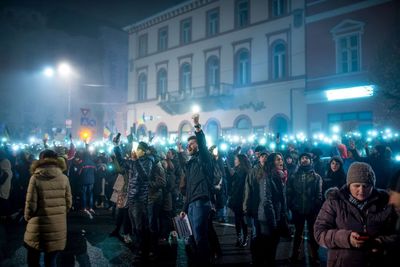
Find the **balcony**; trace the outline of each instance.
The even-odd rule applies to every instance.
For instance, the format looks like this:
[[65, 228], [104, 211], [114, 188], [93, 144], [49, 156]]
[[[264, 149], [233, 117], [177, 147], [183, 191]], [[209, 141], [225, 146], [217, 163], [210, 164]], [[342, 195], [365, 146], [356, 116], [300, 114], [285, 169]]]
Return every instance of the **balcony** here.
[[224, 83], [219, 83], [221, 84], [205, 87], [195, 87], [185, 91], [175, 91], [169, 92], [164, 96], [159, 98], [159, 104], [162, 109], [168, 113], [172, 115], [179, 114], [183, 114], [191, 111], [191, 108], [193, 104], [201, 105], [202, 111], [212, 111], [218, 109], [226, 109], [230, 108], [232, 96], [233, 96], [233, 85]]

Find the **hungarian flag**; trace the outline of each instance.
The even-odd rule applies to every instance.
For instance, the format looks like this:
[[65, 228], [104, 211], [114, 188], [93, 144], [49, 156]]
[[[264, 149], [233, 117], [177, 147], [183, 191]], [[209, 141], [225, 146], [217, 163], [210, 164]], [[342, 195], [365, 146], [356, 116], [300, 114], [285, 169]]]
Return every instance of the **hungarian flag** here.
[[107, 128], [109, 127], [104, 127], [103, 133], [103, 137], [104, 139], [108, 139], [110, 137], [111, 133], [111, 131]]

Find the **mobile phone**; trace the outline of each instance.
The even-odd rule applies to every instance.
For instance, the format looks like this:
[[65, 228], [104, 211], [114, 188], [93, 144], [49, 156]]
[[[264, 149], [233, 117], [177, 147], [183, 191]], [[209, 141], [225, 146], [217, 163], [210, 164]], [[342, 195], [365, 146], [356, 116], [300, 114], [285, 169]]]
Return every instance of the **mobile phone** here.
[[367, 241], [369, 238], [369, 236], [364, 234], [365, 233], [361, 234], [360, 235], [357, 239], [356, 237], [357, 240]]

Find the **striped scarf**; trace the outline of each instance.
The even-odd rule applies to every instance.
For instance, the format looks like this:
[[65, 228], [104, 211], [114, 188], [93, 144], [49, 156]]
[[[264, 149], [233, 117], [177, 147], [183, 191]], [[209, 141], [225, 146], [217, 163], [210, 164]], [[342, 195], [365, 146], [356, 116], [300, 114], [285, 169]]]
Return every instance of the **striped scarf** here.
[[368, 200], [360, 201], [355, 198], [350, 194], [349, 195], [349, 199], [350, 203], [351, 203], [357, 207], [360, 211], [362, 211], [364, 207], [365, 207], [368, 202]]

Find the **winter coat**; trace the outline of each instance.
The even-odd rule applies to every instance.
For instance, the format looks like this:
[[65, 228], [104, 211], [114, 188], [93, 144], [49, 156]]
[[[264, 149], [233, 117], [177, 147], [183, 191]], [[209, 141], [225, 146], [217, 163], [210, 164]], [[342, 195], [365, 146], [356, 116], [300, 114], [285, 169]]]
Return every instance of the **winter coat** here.
[[278, 175], [274, 175], [270, 176], [264, 175], [259, 184], [259, 190], [260, 202], [258, 208], [258, 220], [260, 224], [260, 228], [261, 234], [266, 235], [272, 235], [278, 228], [280, 221], [286, 218], [286, 198], [284, 188], [281, 179]]
[[185, 189], [186, 197], [185, 201], [184, 210], [187, 214], [189, 204], [197, 200], [202, 199], [211, 201], [213, 193], [214, 178], [211, 155], [208, 150], [206, 144], [205, 136], [202, 130], [199, 132], [195, 132], [197, 140], [198, 148], [198, 152], [190, 157], [189, 161], [185, 162], [184, 158], [183, 153], [178, 153], [180, 160], [183, 164], [185, 176]]
[[162, 191], [163, 195], [162, 201], [162, 210], [165, 211], [172, 211], [173, 207], [172, 202], [172, 194], [175, 188], [174, 186], [175, 180], [174, 168], [167, 168], [165, 171], [165, 175], [166, 185], [163, 189]]
[[83, 185], [93, 185], [95, 181], [95, 176], [96, 168], [95, 164], [89, 156], [86, 157], [81, 164], [79, 173], [80, 177], [80, 184]]
[[67, 237], [67, 222], [66, 217], [67, 211], [72, 207], [72, 199], [70, 186], [68, 178], [61, 172], [67, 168], [63, 159], [51, 159], [47, 158], [34, 162], [31, 167], [32, 175], [29, 182], [26, 200], [24, 215], [27, 225], [24, 237], [24, 241], [28, 246], [38, 250], [42, 250], [46, 252], [59, 251], [65, 248]]
[[314, 227], [314, 235], [319, 245], [328, 249], [328, 253], [327, 266], [350, 266], [354, 267], [363, 266], [386, 266], [382, 253], [372, 253], [371, 248], [353, 248], [350, 243], [350, 235], [352, 231], [359, 232], [367, 232], [371, 240], [376, 238], [381, 241], [384, 249], [392, 249], [398, 244], [399, 236], [395, 234], [395, 225], [397, 216], [392, 206], [388, 206], [388, 194], [384, 191], [374, 189], [370, 197], [368, 202], [362, 211], [349, 201], [350, 192], [345, 184], [341, 189], [335, 188], [328, 190], [326, 199], [317, 217]]
[[243, 168], [237, 167], [236, 167], [234, 173], [231, 178], [231, 185], [229, 194], [228, 207], [234, 210], [242, 210], [243, 208], [243, 203], [245, 187], [245, 184], [247, 173]]
[[260, 189], [259, 181], [257, 178], [258, 175], [261, 175], [260, 172], [263, 172], [263, 167], [259, 164], [257, 164], [249, 173], [246, 178], [243, 205], [243, 209], [244, 213], [253, 218], [257, 218], [258, 216], [258, 208], [260, 200], [260, 193], [259, 195]]
[[139, 202], [147, 205], [149, 190], [149, 183], [152, 169], [153, 165], [153, 158], [145, 155], [136, 160], [126, 160], [122, 158], [121, 150], [118, 146], [114, 148], [114, 152], [119, 165], [128, 173], [128, 205], [132, 205]]
[[324, 179], [323, 180], [323, 193], [324, 191], [324, 194], [327, 189], [335, 187], [340, 188], [345, 184], [346, 184], [346, 173], [345, 175], [344, 170], [342, 167], [338, 170], [335, 172], [332, 171], [329, 166], [329, 169]]
[[149, 197], [148, 204], [157, 204], [162, 205], [163, 195], [163, 190], [166, 186], [166, 184], [167, 184], [165, 171], [161, 163], [158, 159], [153, 165], [151, 172], [149, 184]]
[[292, 212], [296, 212], [300, 214], [317, 214], [322, 204], [322, 178], [312, 169], [305, 171], [300, 166], [298, 170], [289, 181], [287, 185], [287, 195], [288, 207]]

